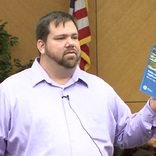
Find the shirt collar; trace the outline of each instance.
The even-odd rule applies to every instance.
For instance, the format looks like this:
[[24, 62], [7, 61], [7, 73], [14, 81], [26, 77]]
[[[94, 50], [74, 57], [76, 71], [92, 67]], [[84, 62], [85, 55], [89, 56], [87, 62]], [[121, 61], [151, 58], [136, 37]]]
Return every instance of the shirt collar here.
[[[39, 63], [39, 58], [40, 57], [36, 58], [31, 68], [33, 77], [32, 78], [32, 85], [33, 87], [40, 83], [40, 82], [45, 81], [50, 84], [54, 84], [55, 82], [52, 80], [41, 66]], [[71, 82], [72, 80], [72, 83], [78, 82], [82, 83], [88, 87], [87, 79], [86, 74], [86, 72], [81, 70], [78, 65], [73, 75], [70, 80]]]

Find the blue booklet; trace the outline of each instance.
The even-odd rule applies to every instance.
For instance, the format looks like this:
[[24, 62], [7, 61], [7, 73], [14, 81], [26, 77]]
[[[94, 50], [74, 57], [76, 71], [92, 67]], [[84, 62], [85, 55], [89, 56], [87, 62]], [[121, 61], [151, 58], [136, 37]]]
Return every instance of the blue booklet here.
[[148, 59], [144, 72], [140, 86], [140, 91], [152, 97], [156, 98], [156, 45], [152, 45], [148, 58]]

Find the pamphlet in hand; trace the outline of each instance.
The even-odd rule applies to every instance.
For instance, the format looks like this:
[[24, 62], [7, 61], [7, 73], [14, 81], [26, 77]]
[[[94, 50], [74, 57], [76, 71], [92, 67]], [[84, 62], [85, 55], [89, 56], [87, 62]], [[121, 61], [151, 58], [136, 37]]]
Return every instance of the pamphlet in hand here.
[[140, 91], [152, 97], [156, 98], [156, 45], [152, 45], [149, 56], [148, 55], [148, 60], [146, 65], [142, 79], [142, 81], [140, 87]]

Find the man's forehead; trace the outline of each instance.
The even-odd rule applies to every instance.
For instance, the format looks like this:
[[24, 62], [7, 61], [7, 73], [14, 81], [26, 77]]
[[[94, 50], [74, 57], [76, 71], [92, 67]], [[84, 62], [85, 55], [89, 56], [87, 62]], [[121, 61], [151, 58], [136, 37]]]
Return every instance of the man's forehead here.
[[77, 28], [76, 27], [72, 21], [68, 21], [65, 23], [62, 22], [60, 23], [56, 26], [54, 22], [51, 22], [49, 27], [50, 29], [49, 28], [50, 32], [54, 32], [58, 34], [60, 34], [64, 33], [65, 30], [66, 33], [75, 34], [75, 35], [78, 34]]
[[66, 27], [68, 25], [76, 27], [74, 23], [72, 22], [74, 21], [69, 20], [71, 21], [64, 21], [57, 23], [55, 22], [57, 21], [51, 21], [50, 24], [51, 26], [56, 28], [61, 27]]

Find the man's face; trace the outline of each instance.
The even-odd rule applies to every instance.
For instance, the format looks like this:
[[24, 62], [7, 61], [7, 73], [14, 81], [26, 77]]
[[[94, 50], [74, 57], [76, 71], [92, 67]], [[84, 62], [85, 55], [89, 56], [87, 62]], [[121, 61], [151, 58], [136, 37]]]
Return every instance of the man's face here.
[[71, 21], [67, 21], [64, 26], [61, 22], [56, 28], [53, 22], [51, 22], [49, 26], [50, 32], [47, 38], [47, 40], [45, 44], [44, 55], [46, 55], [48, 61], [53, 61], [59, 65], [63, 66], [66, 68], [73, 68], [76, 66], [80, 59], [80, 45], [78, 39], [78, 32], [73, 22]]

